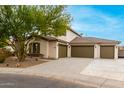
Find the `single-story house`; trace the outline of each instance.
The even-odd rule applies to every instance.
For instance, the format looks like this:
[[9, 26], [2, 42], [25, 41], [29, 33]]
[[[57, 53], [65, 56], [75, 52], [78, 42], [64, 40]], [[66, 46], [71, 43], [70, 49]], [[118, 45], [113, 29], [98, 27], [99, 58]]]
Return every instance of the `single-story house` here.
[[29, 49], [28, 53], [31, 54], [35, 54], [37, 55], [42, 54], [44, 58], [53, 58], [55, 59], [67, 57], [73, 57], [90, 58], [106, 58], [117, 59], [118, 57], [118, 46], [116, 46], [120, 43], [119, 41], [103, 39], [92, 37], [84, 37], [79, 34], [73, 30], [71, 29], [69, 29], [66, 33], [65, 35], [57, 37], [45, 36], [47, 37], [38, 37], [30, 42], [29, 47]]

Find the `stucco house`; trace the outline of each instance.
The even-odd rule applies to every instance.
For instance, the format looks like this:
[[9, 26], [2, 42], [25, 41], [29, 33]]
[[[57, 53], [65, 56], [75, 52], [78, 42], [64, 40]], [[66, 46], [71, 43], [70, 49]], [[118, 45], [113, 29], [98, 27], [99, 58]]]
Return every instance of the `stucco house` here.
[[119, 41], [103, 39], [92, 37], [84, 37], [79, 34], [73, 30], [71, 29], [70, 28], [67, 32], [66, 30], [66, 34], [62, 36], [56, 37], [46, 36], [48, 37], [38, 37], [30, 42], [29, 46], [29, 50], [28, 52], [29, 54], [40, 55], [40, 54], [43, 55], [43, 58], [51, 58], [55, 59], [67, 57], [74, 57], [91, 58], [106, 58], [117, 59], [118, 57], [118, 46], [116, 46], [120, 43]]

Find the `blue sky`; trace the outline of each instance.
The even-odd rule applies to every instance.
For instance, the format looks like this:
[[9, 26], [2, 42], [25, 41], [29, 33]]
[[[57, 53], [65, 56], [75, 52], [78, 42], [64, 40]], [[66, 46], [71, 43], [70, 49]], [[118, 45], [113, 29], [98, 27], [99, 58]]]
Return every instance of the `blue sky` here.
[[124, 45], [124, 6], [120, 6], [102, 5], [97, 6], [89, 5], [90, 6], [85, 5], [79, 6], [81, 5], [75, 5], [73, 6], [68, 6], [68, 10], [67, 10], [71, 15], [73, 17], [72, 26], [71, 24], [72, 28], [73, 29], [79, 33], [83, 33], [85, 37], [86, 36], [91, 36], [95, 37], [108, 39], [117, 40], [121, 41], [121, 45]]

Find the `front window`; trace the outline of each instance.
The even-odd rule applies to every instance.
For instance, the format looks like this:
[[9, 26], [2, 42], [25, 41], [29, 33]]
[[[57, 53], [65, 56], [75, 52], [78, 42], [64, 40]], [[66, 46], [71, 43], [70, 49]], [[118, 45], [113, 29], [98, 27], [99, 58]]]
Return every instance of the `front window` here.
[[29, 46], [29, 53], [38, 54], [40, 53], [40, 43], [30, 43]]

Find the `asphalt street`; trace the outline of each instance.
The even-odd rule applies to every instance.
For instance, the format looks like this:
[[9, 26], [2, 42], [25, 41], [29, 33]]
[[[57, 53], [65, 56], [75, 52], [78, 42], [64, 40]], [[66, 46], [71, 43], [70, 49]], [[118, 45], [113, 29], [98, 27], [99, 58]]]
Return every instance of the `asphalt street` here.
[[0, 74], [0, 88], [86, 88], [90, 86], [84, 86], [82, 85], [69, 82], [66, 82], [64, 81], [51, 78], [48, 78], [36, 76], [21, 75], [9, 74]]

